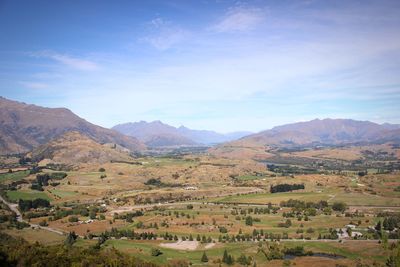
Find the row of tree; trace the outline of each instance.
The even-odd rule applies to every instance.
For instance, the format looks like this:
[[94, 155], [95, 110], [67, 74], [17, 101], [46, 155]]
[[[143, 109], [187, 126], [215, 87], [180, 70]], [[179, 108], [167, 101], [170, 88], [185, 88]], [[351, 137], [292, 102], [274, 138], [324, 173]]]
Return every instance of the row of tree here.
[[305, 188], [304, 184], [288, 184], [284, 183], [286, 184], [271, 185], [270, 188], [270, 192], [273, 193], [284, 192], [288, 192], [296, 190], [305, 189]]

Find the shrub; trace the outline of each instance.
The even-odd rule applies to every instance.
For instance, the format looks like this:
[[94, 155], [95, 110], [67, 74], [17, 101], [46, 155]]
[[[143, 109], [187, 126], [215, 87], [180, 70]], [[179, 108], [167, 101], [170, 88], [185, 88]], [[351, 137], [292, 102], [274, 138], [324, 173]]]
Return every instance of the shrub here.
[[334, 204], [333, 202], [332, 208], [334, 211], [338, 211], [343, 212], [346, 210], [347, 206], [345, 203], [341, 202], [335, 202]]
[[70, 216], [68, 219], [69, 222], [78, 222], [79, 220], [77, 216]]
[[160, 250], [157, 248], [152, 248], [151, 252], [151, 256], [152, 256], [156, 257], [162, 254], [161, 250]]

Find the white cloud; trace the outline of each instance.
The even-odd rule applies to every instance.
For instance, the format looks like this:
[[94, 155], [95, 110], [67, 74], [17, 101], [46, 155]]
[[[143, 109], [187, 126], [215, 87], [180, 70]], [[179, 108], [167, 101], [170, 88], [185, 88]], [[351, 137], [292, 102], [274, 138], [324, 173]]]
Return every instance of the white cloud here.
[[44, 51], [40, 52], [30, 54], [36, 57], [48, 58], [58, 62], [74, 69], [85, 71], [93, 71], [99, 69], [99, 67], [95, 62], [85, 59], [79, 58], [64, 54], [48, 51]]
[[48, 88], [48, 85], [44, 83], [37, 82], [21, 81], [22, 82], [18, 82], [25, 87], [35, 89], [44, 89]]
[[139, 39], [140, 40], [148, 43], [155, 48], [159, 50], [167, 50], [171, 48], [177, 44], [185, 40], [189, 36], [189, 32], [177, 26], [173, 25], [169, 22], [164, 20], [161, 18], [157, 18], [149, 21], [150, 29], [150, 33], [149, 35]]
[[236, 6], [229, 9], [222, 19], [218, 23], [211, 27], [214, 30], [218, 32], [239, 32], [251, 30], [255, 29], [259, 25], [265, 20], [265, 10], [260, 8], [256, 8], [240, 6]]

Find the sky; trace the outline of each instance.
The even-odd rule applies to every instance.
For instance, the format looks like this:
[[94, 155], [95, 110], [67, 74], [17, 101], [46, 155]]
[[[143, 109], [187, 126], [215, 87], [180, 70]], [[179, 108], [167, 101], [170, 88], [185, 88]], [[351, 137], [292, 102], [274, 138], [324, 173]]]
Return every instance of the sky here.
[[206, 0], [158, 1], [101, 1], [40, 1], [0, 0], [0, 95], [10, 99], [48, 107], [66, 107], [90, 122], [106, 127], [126, 122], [160, 120], [171, 125], [228, 132], [240, 130], [261, 131], [282, 124], [319, 118], [348, 118], [378, 122], [400, 123], [400, 1], [368, 0], [353, 1], [349, 0], [245, 1]]

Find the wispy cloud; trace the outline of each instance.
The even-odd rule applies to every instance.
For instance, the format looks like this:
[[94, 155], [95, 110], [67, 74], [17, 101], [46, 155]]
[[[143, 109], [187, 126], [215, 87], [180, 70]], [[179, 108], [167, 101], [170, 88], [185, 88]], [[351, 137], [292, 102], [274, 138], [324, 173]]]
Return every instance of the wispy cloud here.
[[228, 9], [228, 10], [220, 21], [210, 28], [218, 32], [239, 32], [251, 30], [255, 29], [259, 25], [265, 20], [266, 14], [265, 10], [261, 8], [241, 6], [236, 6]]
[[150, 29], [150, 34], [138, 40], [148, 43], [155, 48], [159, 50], [167, 50], [171, 48], [175, 45], [185, 40], [189, 36], [189, 32], [180, 27], [173, 25], [171, 22], [163, 20], [162, 18], [158, 18], [151, 20], [148, 24]]
[[58, 53], [50, 51], [43, 51], [39, 52], [31, 53], [32, 56], [42, 58], [48, 58], [53, 60], [57, 62], [72, 68], [75, 69], [83, 71], [93, 71], [99, 69], [99, 65], [94, 62], [86, 59], [75, 57], [65, 54]]
[[22, 82], [18, 82], [25, 87], [33, 89], [44, 89], [48, 88], [48, 85], [44, 83], [36, 82], [24, 81], [20, 81]]

